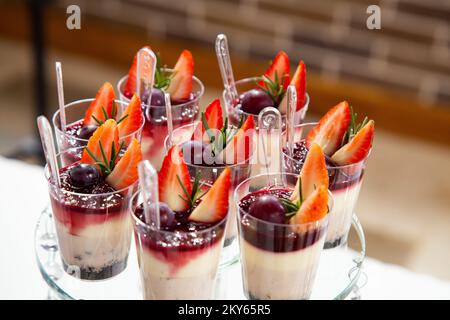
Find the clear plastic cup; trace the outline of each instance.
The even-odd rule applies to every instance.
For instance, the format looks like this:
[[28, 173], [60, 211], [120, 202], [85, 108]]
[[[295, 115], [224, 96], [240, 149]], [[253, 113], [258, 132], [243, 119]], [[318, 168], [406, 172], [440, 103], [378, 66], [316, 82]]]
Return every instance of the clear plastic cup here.
[[[164, 141], [168, 133], [165, 106], [146, 106], [143, 104], [144, 113], [146, 121], [142, 133], [141, 148], [142, 146], [143, 159], [149, 160], [155, 169], [159, 170], [165, 154]], [[194, 98], [189, 101], [180, 103], [172, 102], [172, 109], [173, 127], [176, 128], [186, 124], [192, 123], [197, 117], [199, 110], [199, 102], [204, 93], [204, 85], [195, 75], [193, 78], [193, 86], [192, 93]], [[121, 100], [128, 103], [129, 99], [123, 93], [128, 76], [123, 76], [117, 84]], [[165, 72], [172, 73], [173, 69], [164, 69]]]
[[[74, 277], [84, 280], [101, 280], [110, 278], [120, 273], [126, 268], [131, 238], [132, 229], [128, 212], [131, 197], [137, 189], [137, 183], [121, 190], [96, 194], [88, 194], [69, 191], [59, 187], [51, 180], [48, 165], [45, 170], [48, 183], [51, 204], [61, 257], [65, 271]], [[68, 150], [57, 155], [58, 171], [73, 164], [73, 156], [67, 156]], [[81, 150], [75, 150], [72, 154], [81, 154]]]
[[[238, 185], [234, 193], [234, 199], [238, 213], [238, 223], [244, 293], [248, 299], [269, 300], [291, 300], [308, 299], [311, 294], [325, 238], [328, 220], [328, 215], [320, 220], [314, 222], [301, 224], [280, 224], [268, 222], [252, 216], [239, 205], [240, 201], [250, 194], [269, 192], [268, 187], [273, 191], [279, 189], [293, 191], [298, 175], [281, 173], [274, 173], [267, 175], [259, 175], [249, 178]], [[332, 208], [332, 199], [330, 198], [329, 207]]]
[[[329, 188], [333, 196], [334, 201], [334, 205], [333, 209], [330, 213], [328, 230], [325, 244], [325, 248], [327, 249], [346, 245], [348, 235], [351, 225], [352, 217], [358, 198], [366, 165], [367, 157], [359, 162], [353, 164], [341, 166], [332, 166], [327, 161], [327, 167], [329, 174]], [[286, 172], [298, 174], [303, 166], [303, 162], [296, 159], [288, 153], [287, 148], [283, 148], [283, 165]], [[305, 123], [299, 125], [294, 128], [294, 141], [299, 142], [305, 140], [308, 134], [318, 123]]]
[[131, 213], [136, 244], [138, 261], [141, 275], [141, 281], [144, 299], [151, 300], [206, 300], [214, 297], [216, 278], [224, 237], [227, 217], [210, 227], [200, 231], [185, 232], [181, 231], [167, 231], [159, 229], [153, 224], [145, 222], [142, 206], [143, 200], [139, 191], [131, 198]]

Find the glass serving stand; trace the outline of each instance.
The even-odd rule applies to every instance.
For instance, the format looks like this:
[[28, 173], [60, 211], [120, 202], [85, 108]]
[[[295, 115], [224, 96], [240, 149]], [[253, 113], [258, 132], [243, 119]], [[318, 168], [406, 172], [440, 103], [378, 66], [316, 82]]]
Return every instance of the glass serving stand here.
[[[110, 279], [98, 281], [88, 281], [80, 280], [68, 274], [64, 271], [59, 252], [51, 209], [46, 208], [41, 213], [35, 229], [35, 250], [37, 263], [43, 278], [49, 287], [48, 299], [120, 299], [124, 300], [137, 299], [142, 299], [139, 273], [134, 242], [132, 243], [127, 267], [123, 272]], [[350, 233], [348, 246], [343, 246], [323, 251], [311, 299], [334, 299], [338, 300], [349, 299], [361, 299], [360, 288], [365, 285], [367, 278], [363, 271], [363, 265], [366, 249], [364, 233], [361, 224], [354, 214], [352, 221], [352, 229]], [[242, 286], [240, 262], [236, 262], [219, 270], [217, 281], [215, 299], [245, 299]]]

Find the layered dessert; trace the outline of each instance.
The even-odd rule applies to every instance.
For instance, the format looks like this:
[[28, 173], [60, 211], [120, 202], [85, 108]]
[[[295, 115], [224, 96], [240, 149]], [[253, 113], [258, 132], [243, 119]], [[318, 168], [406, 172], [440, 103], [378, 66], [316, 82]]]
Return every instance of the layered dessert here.
[[327, 224], [327, 214], [329, 210], [328, 177], [324, 156], [321, 149], [318, 145], [313, 145], [302, 170], [296, 181], [296, 174], [284, 174], [280, 180], [278, 174], [261, 175], [248, 179], [238, 186], [235, 194], [239, 212], [239, 230], [244, 291], [248, 298], [265, 300], [276, 299], [306, 299], [310, 297], [321, 253], [325, 239]]
[[[224, 169], [212, 186], [201, 185], [198, 178], [192, 179], [179, 147], [175, 145], [170, 149], [163, 162], [158, 178], [159, 203], [149, 203], [148, 208], [149, 212], [146, 216], [142, 203], [138, 204], [133, 213], [135, 232], [135, 236], [144, 295], [144, 299], [211, 299], [214, 291], [216, 275], [224, 236], [228, 210], [228, 194], [231, 182], [231, 172], [228, 168]], [[145, 218], [154, 216], [159, 214], [159, 226]]]
[[[173, 127], [175, 128], [192, 122], [197, 118], [199, 100], [203, 94], [204, 90], [203, 84], [194, 76], [194, 60], [190, 51], [184, 50], [180, 55], [173, 69], [169, 69], [162, 63], [159, 53], [157, 56], [157, 63], [155, 72], [154, 85], [150, 92], [144, 90], [141, 94], [142, 106], [145, 117], [145, 123], [142, 135], [142, 146], [144, 159], [149, 160], [156, 169], [160, 168], [164, 154], [164, 140], [167, 135], [167, 120], [164, 94], [169, 92], [171, 101], [172, 111]], [[122, 78], [118, 83], [118, 87], [122, 101], [128, 101], [134, 93], [136, 95], [137, 81], [137, 55], [135, 55], [132, 65], [129, 70], [128, 75]]]
[[[252, 115], [241, 121], [237, 127], [231, 126], [227, 118], [223, 116], [219, 99], [215, 99], [208, 106], [205, 111], [201, 113], [201, 120], [192, 124], [183, 126], [173, 131], [172, 142], [178, 144], [183, 152], [183, 156], [189, 170], [190, 176], [195, 176], [199, 175], [201, 181], [211, 184], [218, 178], [224, 169], [228, 167], [231, 171], [231, 186], [229, 194], [229, 201], [232, 202], [233, 193], [236, 186], [241, 182], [249, 177], [251, 170], [251, 160], [253, 153], [253, 136], [255, 132], [254, 120]], [[227, 247], [231, 246], [237, 235], [236, 218], [236, 208], [232, 205], [229, 209], [229, 216], [224, 246]], [[238, 255], [237, 249], [236, 251], [229, 254], [224, 251], [224, 257], [221, 263], [222, 265], [237, 259]]]
[[94, 99], [87, 99], [73, 102], [65, 106], [65, 110], [67, 122], [66, 129], [63, 133], [61, 128], [60, 111], [56, 112], [53, 118], [59, 149], [64, 150], [86, 146], [90, 137], [106, 120], [113, 119], [117, 122], [119, 133], [119, 142], [124, 141], [126, 147], [135, 138], [140, 140], [141, 136], [141, 132], [144, 125], [144, 116], [141, 110], [141, 102], [139, 96], [134, 96], [126, 103], [115, 100], [115, 94], [113, 88], [110, 83], [106, 82], [102, 86], [98, 91]]
[[348, 233], [351, 226], [351, 220], [361, 187], [366, 161], [372, 146], [372, 142], [374, 134], [374, 121], [366, 118], [360, 123], [357, 122], [357, 116], [347, 102], [345, 101], [332, 108], [322, 117], [318, 123], [299, 125], [296, 129], [298, 139], [292, 144], [292, 150], [284, 147], [284, 164], [288, 172], [297, 172], [301, 169], [313, 142], [318, 144], [324, 149], [330, 184], [329, 188], [333, 194], [334, 206], [330, 216], [325, 248], [332, 248], [346, 243]]
[[[291, 79], [290, 72], [290, 63], [288, 55], [284, 51], [280, 51], [262, 76], [242, 79], [236, 82], [236, 88], [238, 92], [238, 96], [235, 100], [228, 92], [224, 91], [224, 99], [231, 124], [236, 126], [240, 121], [242, 116], [247, 117], [250, 115], [258, 116], [266, 107], [273, 107], [277, 109], [281, 115], [283, 127], [286, 121], [287, 105], [287, 88], [289, 84], [295, 86], [297, 99], [296, 109], [294, 119], [292, 119], [294, 125], [302, 122], [308, 108], [309, 98], [306, 92], [306, 68], [304, 62], [300, 61], [294, 74]], [[279, 150], [276, 143], [267, 141], [266, 146], [270, 145], [274, 147], [269, 150], [265, 149], [259, 135], [255, 135], [255, 143], [257, 146], [257, 157], [252, 169], [252, 176], [263, 172], [264, 167], [270, 166], [270, 163], [279, 158]]]
[[139, 143], [137, 139], [132, 140], [127, 149], [123, 150], [124, 143], [119, 144], [118, 124], [112, 118], [104, 122], [93, 134], [83, 152], [80, 160], [74, 163], [69, 164], [59, 169], [60, 179], [60, 186], [55, 185], [55, 181], [49, 180], [51, 204], [54, 216], [59, 248], [64, 268], [69, 274], [84, 280], [98, 280], [110, 278], [118, 274], [126, 267], [131, 235], [131, 226], [128, 213], [130, 198], [136, 189], [137, 173], [137, 165], [142, 159]]

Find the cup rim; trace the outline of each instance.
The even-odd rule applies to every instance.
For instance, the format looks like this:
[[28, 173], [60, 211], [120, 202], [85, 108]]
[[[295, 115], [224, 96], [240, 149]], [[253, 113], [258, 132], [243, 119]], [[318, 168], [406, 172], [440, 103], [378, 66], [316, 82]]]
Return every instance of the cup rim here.
[[181, 231], [177, 230], [173, 231], [157, 229], [155, 225], [146, 223], [139, 218], [135, 215], [135, 210], [137, 206], [141, 204], [136, 202], [136, 206], [132, 206], [135, 199], [137, 200], [142, 190], [140, 186], [139, 189], [130, 197], [130, 201], [131, 205], [129, 208], [130, 214], [134, 221], [134, 223], [139, 225], [151, 231], [159, 233], [164, 234], [172, 235], [177, 233], [179, 234], [186, 235], [190, 234], [195, 233], [199, 234], [208, 233], [215, 229], [220, 227], [220, 226], [228, 221], [229, 213], [219, 222], [205, 229], [198, 231]]
[[[63, 189], [59, 187], [53, 182], [50, 180], [51, 176], [48, 164], [46, 164], [44, 168], [44, 174], [48, 184], [52, 185], [54, 187], [60, 191], [64, 193], [76, 196], [87, 196], [94, 197], [107, 196], [119, 193], [121, 193], [126, 190], [133, 188], [138, 184], [138, 181], [137, 181], [130, 185], [119, 190], [104, 193], [92, 194], [76, 192]], [[60, 157], [65, 153], [67, 153], [72, 150], [80, 149], [84, 149], [84, 147], [78, 147], [74, 148], [70, 148], [58, 153], [57, 152], [56, 158]], [[72, 165], [75, 163], [79, 162], [79, 160], [68, 165]], [[58, 165], [58, 171], [62, 168], [59, 168], [59, 162]]]
[[[205, 90], [205, 87], [202, 81], [194, 75], [192, 77], [194, 82], [198, 84], [200, 88], [197, 95], [195, 95], [194, 99], [184, 102], [180, 104], [171, 104], [172, 108], [180, 108], [184, 107], [193, 103], [197, 103], [204, 94]], [[123, 76], [118, 80], [117, 85], [117, 89], [120, 95], [122, 100], [125, 102], [129, 102], [131, 100], [125, 96], [121, 90], [121, 88], [123, 84], [127, 79], [129, 74], [125, 74], [127, 75]], [[164, 108], [165, 110], [165, 106], [157, 106], [151, 105], [147, 107], [154, 108]], [[165, 71], [173, 72], [175, 70], [171, 68], [163, 68], [164, 72]]]
[[[226, 169], [224, 168], [229, 167], [231, 169], [240, 166], [247, 165], [251, 165], [251, 161], [253, 157], [254, 157], [256, 152], [254, 151], [251, 156], [244, 160], [244, 161], [232, 164], [228, 164], [224, 163], [223, 165], [210, 165], [192, 164], [186, 161], [185, 161], [188, 167], [201, 168], [222, 169]], [[187, 124], [181, 126], [174, 129], [173, 133], [178, 130], [180, 130], [187, 127], [196, 125], [200, 122], [199, 120], [195, 120], [194, 122]], [[167, 153], [168, 149], [167, 148], [169, 135], [167, 135], [164, 140], [164, 146]], [[177, 145], [179, 146], [182, 144], [178, 143]]]
[[[74, 139], [78, 141], [84, 142], [88, 142], [90, 140], [77, 137], [73, 135], [68, 134], [67, 132], [63, 132], [57, 124], [57, 117], [59, 117], [60, 112], [59, 107], [55, 112], [52, 117], [52, 122], [54, 129], [57, 133]], [[91, 102], [95, 100], [95, 98], [84, 98], [86, 99], [81, 99], [73, 101], [64, 105], [64, 109], [66, 109], [82, 103]], [[138, 132], [142, 130], [145, 124], [145, 117], [143, 116], [142, 122], [139, 128], [132, 132], [124, 136], [119, 136], [119, 141], [128, 139], [134, 136]], [[129, 102], [125, 102], [119, 99], [114, 99], [115, 104], [120, 104], [124, 106], [127, 106]], [[83, 119], [77, 120], [79, 121]]]
[[[355, 163], [344, 165], [332, 166], [328, 166], [330, 165], [326, 164], [327, 169], [338, 170], [355, 167], [362, 165], [366, 162], [371, 152], [372, 148], [371, 148], [365, 158]], [[281, 150], [283, 157], [285, 157], [291, 161], [295, 162], [302, 165], [303, 161], [297, 160], [295, 159], [284, 151], [283, 149], [287, 146], [285, 142]], [[318, 125], [319, 122], [306, 122], [308, 123], [303, 123], [295, 125], [294, 128], [295, 129], [308, 126], [314, 126]], [[283, 131], [282, 136], [285, 135], [286, 131]]]
[[[301, 227], [311, 227], [309, 226], [318, 227], [328, 223], [329, 217], [333, 209], [334, 205], [334, 199], [331, 190], [327, 189], [329, 197], [328, 204], [328, 212], [322, 219], [311, 222], [296, 224], [285, 224], [275, 223], [263, 220], [253, 216], [248, 213], [244, 211], [246, 217], [249, 217], [254, 220], [260, 223], [273, 226], [285, 227], [294, 227], [292, 228]], [[239, 207], [239, 203], [242, 198], [238, 199], [238, 192], [241, 187], [252, 180], [257, 178], [271, 176], [279, 176], [284, 175], [293, 177], [298, 178], [298, 174], [289, 173], [283, 172], [275, 172], [268, 174], [264, 173], [252, 176], [246, 179], [237, 185], [234, 191], [233, 197], [234, 201], [238, 207], [238, 211], [237, 214], [239, 218], [237, 219], [241, 219], [241, 215], [240, 211], [243, 210]]]

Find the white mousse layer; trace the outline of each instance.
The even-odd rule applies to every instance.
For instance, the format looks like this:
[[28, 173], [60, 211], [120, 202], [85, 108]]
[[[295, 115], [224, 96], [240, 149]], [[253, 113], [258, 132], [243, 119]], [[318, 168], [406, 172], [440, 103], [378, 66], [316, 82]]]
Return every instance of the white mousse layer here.
[[265, 300], [274, 299], [288, 300], [308, 299], [311, 293], [313, 284], [325, 238], [323, 235], [316, 243], [303, 249], [297, 251], [276, 253], [260, 249], [241, 238], [241, 251], [244, 289], [247, 294], [248, 298]]
[[332, 191], [333, 199], [333, 206], [329, 216], [328, 230], [327, 231], [326, 242], [333, 242], [341, 238], [347, 239], [346, 238], [351, 226], [352, 217], [358, 197], [362, 181], [360, 181], [350, 186], [350, 187], [338, 190]]
[[114, 263], [122, 262], [127, 258], [130, 246], [132, 227], [127, 213], [116, 218], [110, 219], [105, 222], [98, 224], [91, 224], [81, 229], [77, 230], [77, 234], [72, 234], [66, 226], [62, 224], [55, 218], [55, 222], [58, 239], [59, 249], [64, 262], [75, 272], [77, 267], [82, 269], [86, 268], [90, 268], [92, 272], [100, 272], [103, 268], [116, 264]]
[[221, 241], [217, 241], [214, 245], [198, 253], [189, 252], [177, 253], [178, 256], [175, 261], [165, 260], [162, 254], [146, 248], [138, 248], [139, 262], [141, 273], [141, 279], [143, 286], [144, 299], [151, 300], [178, 300], [189, 299], [196, 300], [213, 298], [215, 284], [215, 280], [218, 267], [222, 243]]

